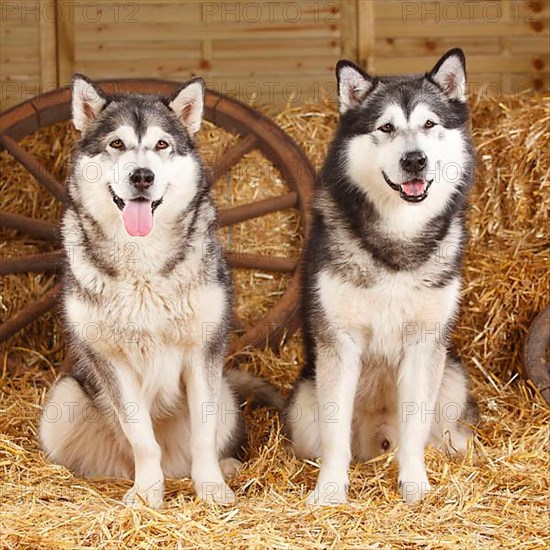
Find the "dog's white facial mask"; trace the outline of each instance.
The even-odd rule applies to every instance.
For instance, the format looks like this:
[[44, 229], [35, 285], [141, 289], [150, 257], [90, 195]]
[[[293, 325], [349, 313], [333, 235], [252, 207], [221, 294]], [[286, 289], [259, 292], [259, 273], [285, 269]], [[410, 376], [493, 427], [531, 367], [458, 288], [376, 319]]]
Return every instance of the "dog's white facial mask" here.
[[[117, 99], [110, 100], [86, 78], [76, 76], [73, 82], [73, 122], [84, 138], [92, 136], [94, 142], [93, 153], [86, 152], [77, 159], [77, 177], [81, 199], [102, 225], [111, 225], [121, 219], [128, 235], [134, 237], [145, 237], [153, 230], [157, 208], [162, 204], [159, 215], [166, 219], [189, 203], [196, 191], [199, 168], [197, 160], [189, 149], [182, 152], [181, 131], [173, 131], [174, 126], [166, 123], [166, 117], [159, 108], [147, 114], [147, 123], [141, 125], [137, 120], [141, 114], [136, 117]], [[198, 78], [183, 86], [168, 103], [169, 108], [175, 113], [187, 136], [192, 137], [200, 128], [203, 113], [204, 82]], [[107, 133], [98, 132], [98, 126], [105, 118]], [[106, 114], [97, 120], [104, 108]], [[115, 124], [118, 119], [126, 122]], [[150, 111], [145, 103], [145, 111]]]
[[[149, 126], [140, 138], [131, 126], [119, 127], [107, 140], [118, 145], [118, 141], [124, 142], [124, 149], [116, 149], [108, 145], [106, 151], [109, 156], [111, 174], [109, 187], [111, 192], [124, 203], [122, 207], [122, 215], [125, 228], [130, 236], [147, 236], [153, 228], [155, 209], [167, 200], [177, 201], [180, 205], [188, 203], [196, 190], [195, 180], [197, 176], [196, 160], [190, 154], [181, 156], [174, 153], [173, 137], [157, 126]], [[140, 190], [133, 181], [139, 173], [147, 172], [149, 178], [153, 178], [150, 187]]]

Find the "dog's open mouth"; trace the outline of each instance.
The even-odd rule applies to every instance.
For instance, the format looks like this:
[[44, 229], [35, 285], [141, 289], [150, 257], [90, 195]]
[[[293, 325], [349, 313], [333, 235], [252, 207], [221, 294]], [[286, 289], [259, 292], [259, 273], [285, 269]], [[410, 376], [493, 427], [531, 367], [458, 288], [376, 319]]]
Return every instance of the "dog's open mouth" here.
[[399, 192], [401, 198], [406, 201], [416, 203], [423, 201], [427, 197], [429, 188], [433, 182], [433, 179], [428, 181], [420, 179], [413, 179], [397, 184], [391, 181], [383, 171], [382, 173], [387, 184], [393, 189]]
[[151, 231], [153, 227], [153, 216], [156, 209], [162, 202], [162, 198], [156, 201], [152, 201], [144, 197], [139, 197], [135, 199], [125, 201], [116, 194], [110, 186], [109, 188], [113, 201], [120, 210], [121, 210], [125, 227], [129, 235], [134, 236], [147, 236]]

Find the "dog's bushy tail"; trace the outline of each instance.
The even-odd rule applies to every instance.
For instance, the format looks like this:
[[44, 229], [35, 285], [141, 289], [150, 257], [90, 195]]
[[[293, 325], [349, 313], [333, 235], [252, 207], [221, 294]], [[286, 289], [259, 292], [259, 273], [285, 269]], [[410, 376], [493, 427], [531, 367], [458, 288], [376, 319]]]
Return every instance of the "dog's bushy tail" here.
[[272, 407], [280, 411], [282, 411], [285, 400], [279, 391], [271, 384], [264, 379], [242, 370], [234, 368], [226, 372], [227, 378], [241, 402], [250, 398], [255, 405]]

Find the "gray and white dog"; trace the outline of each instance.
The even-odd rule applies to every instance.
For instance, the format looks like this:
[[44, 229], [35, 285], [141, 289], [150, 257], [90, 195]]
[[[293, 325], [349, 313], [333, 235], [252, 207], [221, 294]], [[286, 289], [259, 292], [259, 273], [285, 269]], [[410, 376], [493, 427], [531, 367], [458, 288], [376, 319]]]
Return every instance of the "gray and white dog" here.
[[473, 177], [474, 155], [468, 128], [468, 109], [466, 99], [465, 59], [462, 50], [454, 49], [445, 54], [428, 74], [375, 78], [349, 61], [339, 61], [337, 68], [341, 120], [319, 179], [314, 200], [313, 225], [304, 264], [303, 312], [306, 364], [285, 408], [285, 427], [298, 456], [322, 459], [318, 482], [307, 503], [328, 504], [346, 502], [350, 459], [366, 460], [398, 445], [399, 483], [404, 500], [416, 503], [430, 488], [423, 456], [427, 443], [444, 444], [452, 451], [464, 451], [471, 432], [467, 424], [476, 419], [477, 407], [469, 393], [466, 374], [460, 361], [449, 350], [449, 337], [457, 311], [461, 282], [461, 266], [465, 242], [464, 209]]
[[220, 503], [232, 502], [235, 496], [222, 477], [238, 467], [237, 454], [245, 435], [236, 394], [256, 393], [266, 401], [278, 401], [266, 383], [238, 371], [221, 374], [232, 316], [232, 282], [217, 236], [217, 215], [193, 138], [202, 123], [204, 83], [199, 77], [187, 83], [171, 98], [136, 95], [106, 95], [84, 76], [76, 75], [72, 85], [72, 109], [74, 126], [81, 132], [68, 182], [69, 204], [62, 220], [62, 238], [66, 254], [63, 302], [65, 317], [70, 331], [73, 362], [71, 374], [59, 380], [51, 390], [41, 418], [40, 437], [47, 457], [84, 477], [111, 476], [133, 478], [135, 483], [123, 500], [130, 505], [143, 500], [153, 508], [163, 504], [164, 478], [191, 476], [199, 498]]

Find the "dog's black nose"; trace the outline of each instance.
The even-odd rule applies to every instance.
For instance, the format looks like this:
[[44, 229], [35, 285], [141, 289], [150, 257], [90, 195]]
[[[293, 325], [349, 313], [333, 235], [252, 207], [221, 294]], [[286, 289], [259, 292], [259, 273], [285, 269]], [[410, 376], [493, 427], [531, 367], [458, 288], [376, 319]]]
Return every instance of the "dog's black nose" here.
[[404, 170], [410, 173], [416, 173], [422, 171], [426, 167], [427, 163], [427, 158], [425, 154], [421, 151], [417, 150], [418, 151], [411, 151], [406, 153], [401, 157], [400, 162], [403, 169]]
[[153, 171], [147, 168], [137, 168], [130, 176], [130, 181], [138, 190], [142, 191], [147, 189], [153, 184], [154, 180], [154, 175]]

